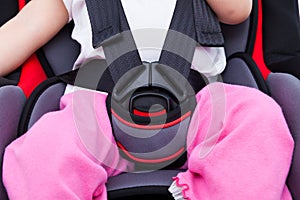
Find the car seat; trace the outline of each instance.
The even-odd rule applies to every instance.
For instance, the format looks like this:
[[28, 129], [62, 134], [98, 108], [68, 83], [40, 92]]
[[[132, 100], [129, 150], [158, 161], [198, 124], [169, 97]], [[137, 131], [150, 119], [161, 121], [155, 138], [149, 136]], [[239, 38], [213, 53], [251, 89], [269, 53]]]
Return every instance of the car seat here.
[[[268, 94], [269, 92], [264, 80], [255, 63], [251, 58], [256, 31], [257, 15], [257, 1], [254, 0], [252, 15], [244, 22], [238, 25], [222, 25], [222, 29], [225, 37], [225, 46], [228, 62], [226, 69], [222, 74], [222, 80], [227, 83], [243, 85], [256, 88]], [[115, 177], [110, 178], [107, 184], [109, 199], [132, 199], [145, 198], [172, 199], [166, 189], [171, 185], [172, 177], [178, 173], [178, 170], [159, 170], [147, 173], [139, 173], [135, 174], [125, 173]], [[64, 92], [66, 84], [61, 81], [57, 75], [46, 80], [36, 88], [28, 100], [22, 114], [19, 126], [19, 136], [24, 133], [46, 112], [57, 110], [59, 107], [59, 99]], [[64, 74], [72, 69], [73, 63], [79, 52], [79, 47], [77, 43], [69, 38], [72, 28], [72, 24], [68, 24], [56, 37], [43, 47], [41, 48], [46, 64], [52, 68], [56, 75]]]
[[254, 49], [253, 58], [256, 62], [265, 79], [271, 95], [277, 102], [281, 106], [290, 130], [293, 136], [295, 142], [295, 146], [292, 163], [287, 180], [287, 184], [294, 199], [300, 199], [300, 192], [298, 188], [300, 177], [300, 173], [299, 144], [299, 137], [300, 131], [298, 115], [300, 110], [297, 100], [300, 95], [300, 84], [299, 79], [300, 75], [299, 60], [300, 40], [299, 9], [298, 0], [293, 0], [283, 1], [277, 0], [273, 1], [267, 0], [258, 0], [258, 27], [256, 37], [256, 41]]
[[[253, 43], [255, 36], [257, 6], [257, 2], [254, 0], [253, 11], [250, 17], [243, 23], [235, 26], [229, 25], [222, 25], [222, 29], [225, 37], [225, 47], [228, 60], [228, 64], [222, 75], [223, 82], [243, 85], [256, 88], [268, 94], [268, 90], [262, 77], [255, 64], [250, 56], [253, 49]], [[178, 173], [178, 170], [161, 170], [153, 172], [132, 174], [126, 173], [110, 178], [107, 185], [109, 199], [126, 199], [151, 198], [156, 197], [160, 199], [171, 199], [170, 195], [167, 190], [171, 183], [172, 177]], [[27, 102], [23, 112], [19, 127], [19, 135], [23, 134], [29, 128], [45, 113], [59, 108], [59, 100], [65, 89], [65, 85], [57, 76], [49, 79], [40, 84], [30, 97]], [[66, 61], [74, 61], [77, 55], [79, 48], [73, 48], [77, 46], [75, 41], [70, 40], [69, 36], [73, 27], [69, 25], [51, 41], [42, 48], [43, 53], [48, 63], [53, 69], [57, 75], [70, 71], [72, 67], [72, 63], [66, 63]], [[70, 53], [70, 57], [66, 59], [66, 52]], [[58, 52], [64, 52], [63, 54]]]

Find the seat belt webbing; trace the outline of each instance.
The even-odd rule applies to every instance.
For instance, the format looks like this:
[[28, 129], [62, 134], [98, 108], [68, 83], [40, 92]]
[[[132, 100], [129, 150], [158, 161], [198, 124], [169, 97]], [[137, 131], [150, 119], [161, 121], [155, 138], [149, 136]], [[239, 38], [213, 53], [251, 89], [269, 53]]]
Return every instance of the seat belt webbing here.
[[[125, 30], [120, 20], [119, 13], [119, 7], [122, 6], [120, 0], [86, 0], [87, 7], [90, 19], [92, 29], [93, 37], [93, 44], [94, 48], [99, 47], [103, 41], [121, 32], [121, 29]], [[192, 0], [193, 4], [193, 8], [192, 12], [194, 16], [195, 21], [196, 33], [197, 36], [196, 41], [200, 44], [204, 46], [223, 46], [224, 40], [221, 32], [221, 28], [217, 18], [213, 12], [207, 4], [205, 0]], [[179, 15], [189, 14], [183, 8]], [[182, 26], [185, 27], [185, 25]]]
[[[105, 53], [107, 65], [101, 65], [106, 68], [104, 76], [99, 82], [97, 90], [112, 92], [113, 85], [118, 81], [121, 76], [131, 69], [142, 64], [123, 9], [120, 0], [86, 0], [92, 27], [93, 35], [93, 46], [102, 45]], [[210, 9], [203, 0], [177, 0], [176, 6], [159, 61], [159, 63], [169, 66], [178, 71], [187, 79], [189, 76], [190, 68], [195, 48], [198, 42], [216, 45], [222, 45], [223, 41], [220, 26], [216, 18]], [[195, 15], [195, 9], [200, 11]], [[107, 84], [107, 79], [111, 82]], [[204, 36], [208, 34], [212, 36]], [[213, 23], [213, 25], [208, 24]]]

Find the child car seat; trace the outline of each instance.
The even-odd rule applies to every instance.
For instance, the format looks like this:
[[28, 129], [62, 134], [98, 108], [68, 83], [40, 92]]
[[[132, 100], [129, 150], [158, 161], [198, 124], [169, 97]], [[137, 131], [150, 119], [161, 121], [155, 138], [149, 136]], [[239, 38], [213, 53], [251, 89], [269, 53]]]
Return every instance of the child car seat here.
[[[253, 49], [253, 43], [255, 36], [255, 30], [257, 19], [257, 1], [254, 0], [252, 15], [246, 21], [241, 24], [233, 26], [229, 25], [222, 25], [222, 29], [225, 37], [225, 47], [228, 60], [228, 64], [225, 70], [222, 74], [223, 81], [227, 83], [238, 84], [256, 88], [268, 94], [268, 90], [262, 77], [255, 64], [250, 56]], [[145, 198], [150, 197], [156, 197], [162, 199], [171, 198], [166, 189], [170, 186], [173, 176], [178, 173], [178, 170], [160, 170], [155, 172], [136, 174], [131, 174], [125, 173], [115, 177], [110, 178], [107, 186], [109, 199], [136, 199], [141, 197]], [[20, 121], [19, 132], [20, 135], [26, 132], [44, 113], [59, 109], [59, 100], [65, 89], [66, 84], [64, 83], [56, 76], [45, 81], [34, 91], [28, 100]], [[52, 40], [41, 49], [49, 65], [57, 75], [65, 73], [71, 69], [74, 61], [78, 54], [79, 50], [78, 44], [74, 41], [70, 39], [70, 34], [73, 26], [69, 24]], [[67, 52], [69, 57], [65, 58]], [[58, 52], [64, 52], [63, 54]]]
[[[238, 25], [222, 25], [222, 29], [225, 37], [225, 47], [228, 60], [228, 64], [225, 70], [222, 74], [222, 78], [225, 83], [238, 84], [256, 88], [268, 94], [268, 90], [262, 77], [255, 64], [250, 56], [253, 49], [253, 42], [255, 37], [255, 33], [257, 8], [257, 1], [254, 0], [253, 11], [250, 17], [244, 22]], [[139, 173], [135, 174], [125, 173], [115, 177], [110, 178], [107, 185], [109, 199], [137, 199], [141, 197], [146, 198], [151, 198], [156, 197], [160, 199], [171, 199], [167, 189], [171, 184], [173, 176], [178, 173], [178, 170], [160, 170], [147, 173]], [[27, 102], [20, 122], [19, 131], [20, 135], [26, 132], [44, 113], [59, 109], [59, 100], [65, 89], [66, 84], [62, 82], [60, 78], [57, 76], [49, 79], [42, 83], [31, 95]], [[75, 41], [70, 40], [70, 35], [72, 26], [68, 25], [63, 31], [58, 34], [55, 38], [42, 48], [43, 53], [48, 63], [53, 69], [57, 75], [62, 74], [72, 69], [72, 63], [60, 63], [68, 61], [74, 61], [78, 54], [79, 48]], [[69, 58], [66, 59], [66, 53], [70, 53]], [[58, 52], [64, 52], [63, 54]]]

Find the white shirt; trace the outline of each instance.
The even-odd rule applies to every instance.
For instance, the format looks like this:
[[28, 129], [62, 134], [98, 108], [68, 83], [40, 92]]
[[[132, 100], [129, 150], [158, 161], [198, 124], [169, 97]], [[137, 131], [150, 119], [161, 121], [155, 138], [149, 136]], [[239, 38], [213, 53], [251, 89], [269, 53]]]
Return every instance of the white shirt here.
[[[176, 0], [121, 0], [122, 5], [126, 16], [141, 58], [144, 61], [152, 62], [158, 60], [163, 43], [175, 8]], [[66, 8], [69, 14], [69, 20], [73, 19], [75, 26], [71, 37], [81, 45], [81, 52], [74, 65], [74, 68], [78, 68], [83, 63], [87, 60], [95, 58], [101, 59], [105, 59], [104, 53], [102, 47], [95, 49], [92, 46], [92, 32], [90, 24], [85, 0], [63, 0]], [[226, 64], [226, 59], [224, 49], [223, 47], [203, 47], [198, 45], [195, 50], [194, 57], [192, 63], [192, 68], [200, 72], [206, 76], [211, 77], [221, 73], [224, 69]], [[145, 29], [151, 29], [151, 33], [148, 38], [145, 38]], [[149, 37], [151, 37], [153, 44], [149, 44]]]

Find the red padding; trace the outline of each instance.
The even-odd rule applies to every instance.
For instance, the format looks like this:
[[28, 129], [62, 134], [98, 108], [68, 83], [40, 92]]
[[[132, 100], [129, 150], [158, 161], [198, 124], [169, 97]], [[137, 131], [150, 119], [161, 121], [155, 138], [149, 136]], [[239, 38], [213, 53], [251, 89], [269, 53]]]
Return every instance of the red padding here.
[[26, 0], [19, 0], [19, 10], [20, 10], [25, 6], [26, 2]]
[[[39, 84], [47, 78], [47, 77], [36, 55], [34, 54], [30, 57], [29, 57], [27, 61], [26, 60], [22, 66], [22, 69], [18, 86], [20, 86], [27, 97], [28, 97], [35, 88]], [[19, 10], [21, 10], [26, 4], [26, 0], [19, 0]]]
[[140, 111], [136, 109], [134, 109], [133, 112], [134, 115], [136, 115], [144, 117], [151, 117], [160, 116], [166, 114], [166, 110], [164, 109], [160, 111], [156, 112], [146, 112]]
[[36, 55], [34, 54], [24, 63], [22, 69], [19, 82], [18, 84], [22, 89], [26, 96], [27, 97], [28, 97], [38, 84], [39, 84], [47, 78], [47, 77]]
[[256, 38], [254, 46], [254, 49], [252, 57], [258, 66], [265, 80], [267, 78], [270, 72], [270, 71], [265, 64], [263, 54], [263, 39], [262, 24], [263, 19], [262, 4], [262, 0], [258, 0], [258, 25], [256, 34]]

